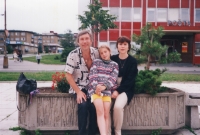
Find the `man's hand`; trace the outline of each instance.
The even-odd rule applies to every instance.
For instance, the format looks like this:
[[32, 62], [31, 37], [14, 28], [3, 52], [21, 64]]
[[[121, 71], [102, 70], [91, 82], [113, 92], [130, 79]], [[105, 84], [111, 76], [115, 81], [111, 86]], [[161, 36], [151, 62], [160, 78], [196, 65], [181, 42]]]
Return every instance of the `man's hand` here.
[[111, 98], [117, 98], [118, 94], [119, 96], [118, 90], [117, 92], [116, 90], [112, 93]]
[[82, 100], [85, 100], [86, 102], [86, 97], [85, 93], [80, 90], [77, 94], [77, 102], [78, 104], [82, 103]]

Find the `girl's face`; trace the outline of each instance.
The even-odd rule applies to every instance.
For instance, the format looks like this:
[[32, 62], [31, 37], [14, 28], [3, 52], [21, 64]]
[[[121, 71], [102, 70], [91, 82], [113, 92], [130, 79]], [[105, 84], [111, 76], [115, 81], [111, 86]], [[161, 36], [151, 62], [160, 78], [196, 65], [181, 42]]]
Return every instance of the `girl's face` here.
[[110, 60], [110, 55], [111, 55], [109, 50], [106, 48], [101, 48], [99, 51], [100, 57], [104, 60]]
[[127, 54], [129, 49], [129, 46], [127, 42], [122, 42], [124, 43], [118, 43], [117, 47], [119, 48], [117, 48], [120, 54]]

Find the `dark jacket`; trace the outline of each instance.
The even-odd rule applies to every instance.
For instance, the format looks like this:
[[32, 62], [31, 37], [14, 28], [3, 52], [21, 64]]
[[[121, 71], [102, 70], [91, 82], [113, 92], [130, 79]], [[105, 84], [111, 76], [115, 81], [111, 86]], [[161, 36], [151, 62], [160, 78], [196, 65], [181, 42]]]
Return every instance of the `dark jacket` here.
[[[129, 104], [134, 94], [135, 83], [135, 79], [138, 73], [137, 64], [137, 62], [135, 58], [129, 55], [124, 65], [123, 69], [122, 80], [120, 85], [117, 89], [120, 95], [123, 92], [125, 92], [128, 98], [128, 104]], [[111, 56], [111, 60], [116, 61], [114, 62], [118, 63], [120, 69], [120, 63], [119, 56], [118, 54], [116, 55]]]

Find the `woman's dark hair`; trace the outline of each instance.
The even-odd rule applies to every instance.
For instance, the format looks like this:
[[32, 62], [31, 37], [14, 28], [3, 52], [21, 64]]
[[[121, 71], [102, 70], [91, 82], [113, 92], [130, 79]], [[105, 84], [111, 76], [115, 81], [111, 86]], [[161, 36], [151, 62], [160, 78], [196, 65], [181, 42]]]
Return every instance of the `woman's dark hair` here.
[[118, 48], [118, 43], [122, 43], [127, 42], [128, 44], [128, 49], [129, 47], [128, 52], [129, 52], [131, 48], [130, 39], [128, 37], [124, 36], [120, 36], [117, 40], [116, 44], [116, 48]]

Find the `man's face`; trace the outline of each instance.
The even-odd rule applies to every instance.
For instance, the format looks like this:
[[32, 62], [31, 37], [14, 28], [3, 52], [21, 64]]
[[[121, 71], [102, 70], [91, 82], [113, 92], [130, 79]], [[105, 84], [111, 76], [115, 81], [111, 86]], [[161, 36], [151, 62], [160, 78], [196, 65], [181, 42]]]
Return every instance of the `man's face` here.
[[87, 32], [86, 34], [80, 36], [79, 39], [78, 43], [81, 49], [84, 50], [88, 50], [90, 47], [92, 43], [90, 36]]

